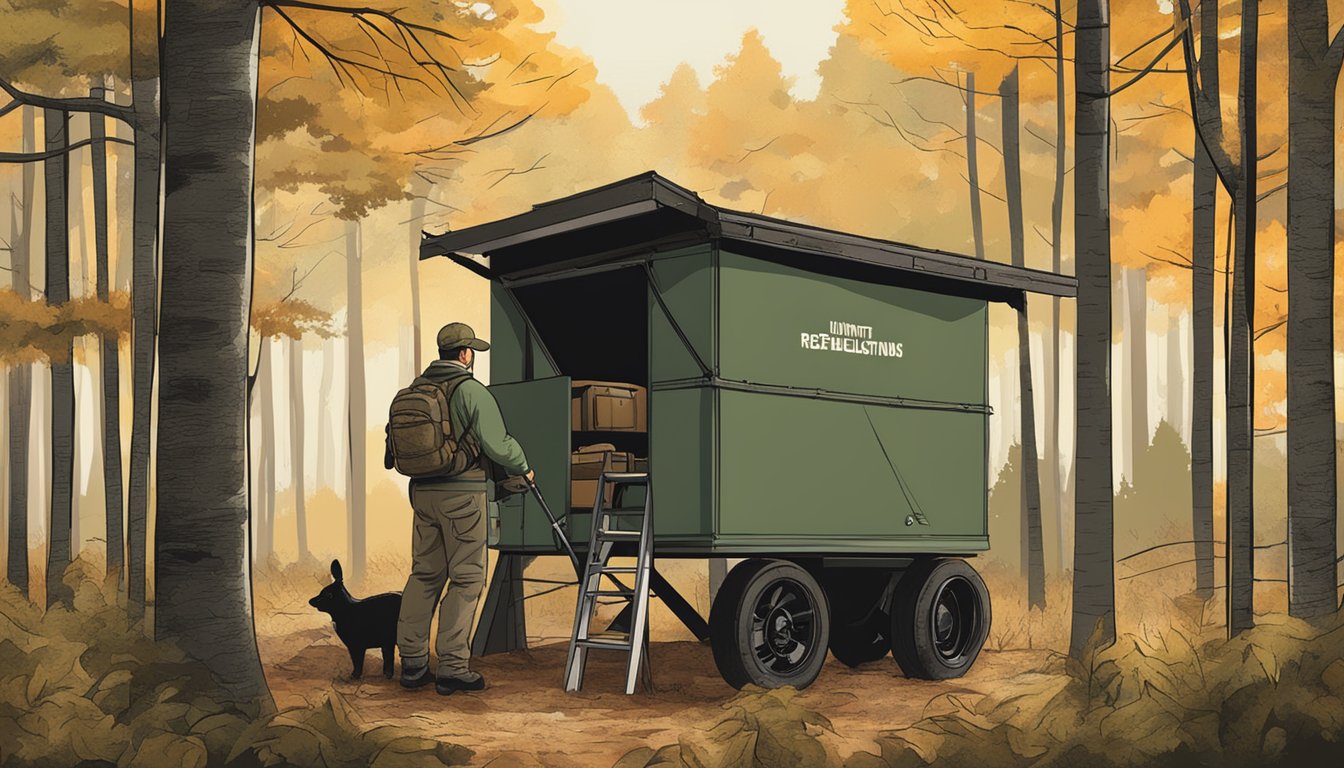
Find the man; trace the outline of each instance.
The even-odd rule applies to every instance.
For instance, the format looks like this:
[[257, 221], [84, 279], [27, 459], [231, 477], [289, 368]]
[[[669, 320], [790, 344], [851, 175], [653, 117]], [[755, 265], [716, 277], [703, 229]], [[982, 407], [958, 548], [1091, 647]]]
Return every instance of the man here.
[[[410, 480], [410, 498], [414, 513], [411, 572], [403, 593], [398, 625], [398, 648], [402, 661], [401, 686], [417, 689], [433, 681], [437, 692], [445, 696], [460, 691], [480, 691], [486, 687], [483, 676], [470, 670], [469, 632], [485, 579], [486, 555], [486, 490], [490, 464], [498, 474], [534, 479], [521, 446], [508, 434], [499, 407], [490, 392], [471, 375], [475, 353], [489, 349], [489, 343], [476, 337], [472, 328], [460, 322], [445, 325], [436, 336], [441, 359], [432, 362], [421, 376], [451, 393], [448, 403], [452, 435], [459, 444], [475, 442], [481, 458], [458, 475], [421, 477]], [[442, 592], [436, 641], [437, 671], [431, 675], [428, 665], [428, 644], [431, 619]], [[384, 465], [394, 467], [390, 431]]]

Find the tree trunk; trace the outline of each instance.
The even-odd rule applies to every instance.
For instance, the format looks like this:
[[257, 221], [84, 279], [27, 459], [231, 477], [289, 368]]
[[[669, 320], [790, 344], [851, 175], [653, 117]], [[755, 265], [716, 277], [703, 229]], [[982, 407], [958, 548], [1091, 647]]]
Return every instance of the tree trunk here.
[[[1044, 563], [1041, 511], [1041, 498], [1035, 420], [1029, 327], [1025, 294], [1023, 304], [1017, 311], [1019, 375], [1021, 396], [1020, 415], [1023, 473], [1021, 488], [1022, 513], [1026, 522], [1026, 556], [1024, 567], [1027, 578], [1029, 606], [1044, 608], [1045, 604]], [[1006, 196], [1008, 213], [1012, 265], [1025, 267], [1025, 246], [1022, 195], [1018, 70], [1016, 66], [1004, 79], [1000, 87]]]
[[[121, 451], [119, 340], [114, 332], [102, 337], [101, 372], [103, 399], [103, 438], [107, 572], [109, 578], [120, 581], [124, 558]], [[108, 223], [108, 188], [106, 143], [99, 141], [105, 134], [104, 117], [90, 114], [90, 134], [94, 141], [91, 147], [93, 184], [97, 295], [100, 301], [108, 302], [110, 289]], [[94, 89], [92, 95], [102, 99], [103, 89]]]
[[[1132, 467], [1137, 467], [1150, 442], [1150, 432], [1148, 414], [1148, 357], [1146, 268], [1135, 268], [1126, 271], [1127, 282], [1128, 318], [1129, 322], [1126, 331], [1130, 338], [1130, 358], [1128, 362], [1131, 400], [1131, 433]], [[1134, 483], [1135, 479], [1132, 475], [1129, 482]]]
[[1077, 441], [1073, 605], [1070, 654], [1080, 659], [1094, 637], [1103, 647], [1115, 643], [1111, 397], [1111, 300], [1109, 194], [1109, 83], [1110, 53], [1108, 0], [1080, 0], [1077, 8], [1075, 71], [1075, 244], [1078, 285], [1076, 424]]
[[254, 396], [257, 400], [254, 404], [258, 408], [260, 417], [259, 434], [253, 442], [258, 446], [257, 498], [254, 506], [256, 521], [256, 548], [254, 554], [255, 568], [265, 568], [274, 550], [275, 478], [275, 432], [273, 399], [274, 387], [274, 370], [271, 339], [263, 337], [260, 342], [260, 356]]
[[[113, 290], [125, 292], [129, 296], [132, 289], [133, 247], [134, 147], [123, 147], [110, 156], [116, 159], [112, 213], [110, 218], [115, 228], [112, 249], [116, 256], [116, 266], [111, 282]], [[110, 124], [114, 135], [126, 133], [115, 120]], [[122, 95], [130, 96], [131, 92], [128, 86]]]
[[1326, 0], [1288, 0], [1289, 45], [1288, 332], [1287, 355], [1288, 439], [1288, 483], [1289, 613], [1295, 617], [1312, 618], [1333, 614], [1338, 607], [1336, 553], [1337, 503], [1333, 351], [1335, 90], [1340, 69], [1340, 53], [1331, 46], [1328, 6]]
[[409, 258], [411, 305], [413, 376], [418, 376], [423, 370], [420, 300], [419, 255], [427, 201], [431, 186], [418, 175], [412, 174], [411, 189], [412, 196], [409, 241]]
[[[29, 596], [28, 499], [30, 425], [32, 405], [32, 367], [28, 364], [14, 364], [8, 372], [9, 428], [8, 472], [9, 476], [7, 578], [24, 596]], [[23, 211], [22, 222], [11, 207], [11, 287], [17, 295], [25, 299], [31, 298], [31, 249], [35, 202], [35, 166], [31, 162], [22, 165], [21, 203]], [[36, 109], [23, 107], [22, 152], [29, 153], [36, 152]]]
[[[74, 595], [62, 581], [71, 557], [71, 522], [73, 507], [75, 397], [73, 377], [73, 343], [64, 352], [64, 359], [53, 358], [50, 367], [52, 395], [51, 428], [51, 493], [46, 574], [46, 604], [49, 608], [58, 602], [70, 605]], [[59, 153], [44, 161], [45, 205], [46, 295], [49, 305], [62, 306], [69, 300], [70, 291], [67, 198], [69, 176], [67, 155], [64, 150], [68, 143], [68, 115], [61, 110], [44, 109], [45, 150]]]
[[294, 498], [297, 540], [297, 558], [302, 563], [311, 558], [307, 545], [307, 534], [304, 440], [303, 371], [303, 343], [301, 338], [293, 338], [290, 343], [290, 375], [289, 398], [290, 434], [292, 465], [292, 486]]
[[[1058, 534], [1058, 565], [1062, 572], [1067, 566], [1065, 531], [1065, 496], [1062, 484], [1060, 437], [1061, 409], [1061, 306], [1059, 297], [1051, 297], [1051, 381], [1049, 395], [1046, 455], [1049, 459], [1047, 476]], [[1053, 14], [1055, 25], [1055, 109], [1056, 125], [1055, 170], [1051, 214], [1052, 236], [1051, 241], [1052, 271], [1057, 274], [1062, 273], [1062, 248], [1065, 169], [1066, 126], [1064, 39], [1065, 31], [1060, 0], [1055, 0]]]
[[1168, 307], [1168, 329], [1166, 343], [1166, 378], [1164, 419], [1184, 441], [1185, 430], [1184, 397], [1185, 390], [1182, 351], [1183, 325], [1182, 311], [1174, 304]]
[[363, 577], [366, 555], [365, 509], [366, 491], [366, 406], [362, 312], [362, 228], [357, 220], [346, 224], [347, 266], [347, 321], [348, 357], [347, 362], [349, 397], [348, 401], [349, 473], [347, 502], [349, 539], [349, 572], [356, 583]]
[[156, 564], [155, 635], [162, 640], [173, 639], [188, 657], [205, 665], [228, 701], [248, 712], [270, 711], [274, 706], [262, 672], [255, 638], [248, 551], [247, 419], [248, 327], [253, 272], [253, 149], [260, 9], [255, 0], [180, 0], [167, 6], [163, 39], [163, 96], [166, 106], [164, 233], [163, 296], [160, 339], [161, 383], [157, 499]]
[[1254, 521], [1253, 476], [1254, 381], [1253, 330], [1256, 245], [1257, 99], [1256, 89], [1258, 20], [1258, 0], [1243, 0], [1238, 108], [1241, 151], [1239, 189], [1233, 197], [1236, 210], [1236, 250], [1230, 335], [1227, 410], [1227, 529], [1228, 633], [1235, 635], [1254, 626]]
[[978, 167], [978, 153], [975, 73], [967, 71], [965, 92], [966, 102], [966, 126], [965, 131], [966, 145], [967, 175], [969, 186], [972, 234], [976, 258], [984, 260], [985, 252]]
[[1117, 403], [1119, 431], [1114, 434], [1115, 448], [1119, 455], [1120, 485], [1133, 485], [1133, 459], [1132, 398], [1130, 394], [1129, 370], [1132, 359], [1132, 335], [1128, 329], [1130, 325], [1128, 268], [1119, 265], [1115, 270], [1118, 274], [1112, 285], [1112, 302], [1121, 315], [1119, 323], [1121, 335], [1117, 349], [1113, 350], [1112, 366], [1116, 372], [1113, 377], [1117, 393]]
[[[97, 407], [98, 397], [88, 398], [85, 374], [92, 374], [88, 369], [89, 356], [84, 336], [76, 336], [71, 343], [71, 368], [73, 384], [75, 417], [72, 428], [72, 476], [70, 530], [70, 548], [72, 560], [79, 557], [85, 544], [82, 522], [84, 498], [88, 485], [88, 474], [95, 457], [83, 445], [90, 436], [90, 428], [101, 423]], [[67, 283], [74, 287], [68, 297], [72, 299], [82, 298], [87, 294], [89, 253], [87, 235], [88, 225], [84, 194], [83, 166], [78, 162], [79, 155], [67, 156], [66, 222], [69, 222], [67, 248], [71, 265]], [[72, 355], [76, 347], [81, 351], [82, 363], [76, 366]], [[71, 125], [68, 112], [66, 118], [66, 143], [70, 141]], [[84, 466], [83, 457], [89, 453], [89, 467]], [[90, 426], [86, 427], [84, 420], [90, 420]]]
[[316, 411], [318, 419], [317, 440], [317, 455], [316, 480], [319, 487], [334, 488], [335, 480], [333, 443], [334, 439], [331, 433], [330, 417], [328, 402], [332, 392], [334, 369], [334, 360], [336, 340], [334, 338], [323, 341], [321, 360], [322, 366], [320, 386], [321, 399], [316, 404]]
[[161, 166], [161, 130], [159, 100], [158, 22], [154, 15], [141, 12], [131, 0], [131, 86], [135, 125], [132, 240], [132, 414], [127, 503], [127, 578], [128, 614], [133, 622], [144, 616], [147, 581], [147, 535], [158, 312], [158, 256]]
[[[1192, 538], [1195, 543], [1196, 595], [1207, 600], [1214, 594], [1213, 451], [1214, 327], [1215, 260], [1218, 179], [1214, 161], [1201, 141], [1197, 139], [1194, 146], [1192, 233], [1192, 327], [1191, 438]], [[1218, 23], [1216, 6], [1200, 6], [1201, 48], [1198, 69], [1203, 87], [1211, 93], [1219, 93], [1219, 72], [1217, 60]]]

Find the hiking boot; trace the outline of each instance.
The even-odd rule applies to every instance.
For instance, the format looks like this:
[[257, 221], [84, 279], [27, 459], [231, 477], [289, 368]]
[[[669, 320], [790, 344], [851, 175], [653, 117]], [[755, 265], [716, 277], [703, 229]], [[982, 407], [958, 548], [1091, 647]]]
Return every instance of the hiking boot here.
[[473, 676], [469, 678], [449, 677], [437, 677], [435, 681], [435, 689], [438, 694], [446, 696], [460, 691], [469, 692], [476, 692], [484, 690], [486, 686], [483, 676], [478, 673], [468, 673]]
[[427, 685], [434, 681], [434, 677], [429, 671], [427, 665], [416, 667], [408, 667], [403, 664], [400, 680], [401, 687], [408, 689], [417, 689]]

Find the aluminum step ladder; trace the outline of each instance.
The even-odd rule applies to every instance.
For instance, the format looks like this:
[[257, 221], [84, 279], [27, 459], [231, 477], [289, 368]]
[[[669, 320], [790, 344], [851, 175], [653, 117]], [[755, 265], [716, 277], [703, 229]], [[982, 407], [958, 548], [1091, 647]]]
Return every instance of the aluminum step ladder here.
[[[587, 558], [580, 580], [574, 626], [566, 662], [565, 691], [572, 692], [581, 690], [588, 650], [614, 650], [628, 653], [625, 694], [633, 694], [642, 668], [645, 674], [647, 689], [652, 691], [652, 676], [648, 664], [648, 615], [653, 554], [652, 498], [649, 474], [645, 473], [602, 473], [598, 479]], [[595, 609], [603, 599], [629, 600], [631, 616], [627, 632], [592, 632]], [[634, 544], [636, 562], [634, 566], [612, 566], [610, 562], [617, 545]], [[645, 489], [642, 507], [624, 507], [625, 490], [641, 486]], [[626, 587], [616, 574], [631, 574], [636, 579], [633, 588]], [[612, 506], [605, 504], [608, 490], [611, 490]]]

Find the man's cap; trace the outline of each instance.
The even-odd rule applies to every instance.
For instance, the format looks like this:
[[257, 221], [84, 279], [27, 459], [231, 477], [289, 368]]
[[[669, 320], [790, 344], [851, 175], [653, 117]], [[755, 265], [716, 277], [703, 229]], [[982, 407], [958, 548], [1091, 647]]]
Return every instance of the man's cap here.
[[441, 328], [437, 336], [437, 347], [442, 350], [449, 350], [464, 347], [479, 351], [489, 350], [489, 343], [476, 337], [472, 328], [464, 323], [450, 323]]

